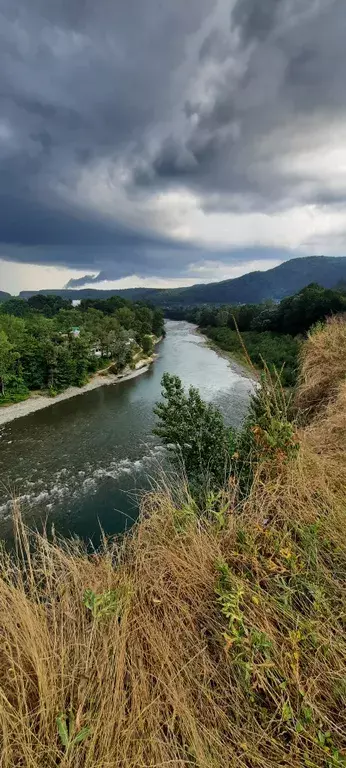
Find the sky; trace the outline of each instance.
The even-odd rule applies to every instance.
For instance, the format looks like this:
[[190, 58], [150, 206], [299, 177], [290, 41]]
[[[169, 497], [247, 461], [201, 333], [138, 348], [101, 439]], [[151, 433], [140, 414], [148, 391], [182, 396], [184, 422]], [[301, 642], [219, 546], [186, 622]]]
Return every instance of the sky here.
[[16, 293], [24, 289], [75, 287], [177, 286], [235, 277], [252, 270], [269, 268], [297, 255], [346, 255], [346, 17], [345, 0], [135, 0], [0, 0], [0, 289]]

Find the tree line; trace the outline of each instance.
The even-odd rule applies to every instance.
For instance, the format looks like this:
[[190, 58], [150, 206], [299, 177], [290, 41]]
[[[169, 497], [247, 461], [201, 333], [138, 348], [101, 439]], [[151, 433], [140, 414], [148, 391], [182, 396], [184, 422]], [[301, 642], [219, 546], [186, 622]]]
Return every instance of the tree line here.
[[166, 312], [167, 316], [176, 319], [184, 319], [196, 323], [203, 332], [221, 348], [230, 352], [236, 356], [243, 356], [243, 350], [238, 331], [241, 333], [243, 342], [254, 365], [262, 369], [265, 363], [271, 371], [282, 369], [282, 381], [285, 386], [295, 385], [299, 351], [302, 340], [310, 328], [330, 316], [346, 312], [346, 290], [341, 284], [337, 290], [325, 289], [317, 284], [312, 283], [294, 295], [284, 299], [279, 303], [268, 301], [258, 304], [230, 305], [183, 308]]
[[83, 386], [91, 374], [102, 368], [112, 365], [112, 372], [122, 372], [127, 366], [134, 367], [137, 360], [144, 355], [151, 355], [153, 348], [153, 338], [162, 336], [164, 326], [163, 313], [160, 309], [116, 297], [106, 300], [85, 300], [77, 307], [73, 307], [71, 302], [54, 295], [45, 296], [40, 294], [26, 301], [19, 298], [11, 298], [0, 305], [0, 405], [20, 401], [36, 390], [46, 391], [53, 395], [72, 385]]

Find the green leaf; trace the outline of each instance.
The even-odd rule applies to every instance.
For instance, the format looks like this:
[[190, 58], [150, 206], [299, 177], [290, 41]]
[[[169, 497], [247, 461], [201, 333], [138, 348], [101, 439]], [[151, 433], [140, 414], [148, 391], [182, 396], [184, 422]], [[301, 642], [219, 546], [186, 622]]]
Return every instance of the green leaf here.
[[282, 718], [283, 722], [288, 722], [293, 719], [293, 715], [291, 707], [288, 701], [287, 701], [283, 703], [282, 712]]
[[78, 733], [74, 738], [72, 742], [73, 745], [76, 744], [83, 742], [90, 734], [91, 730], [89, 726], [84, 726]]
[[323, 745], [324, 747], [326, 739], [325, 738], [325, 734], [321, 731], [319, 729], [318, 734], [318, 741], [322, 747]]
[[61, 741], [64, 747], [67, 748], [69, 744], [69, 736], [66, 719], [67, 721], [67, 719], [65, 714], [61, 713], [56, 719], [57, 723], [58, 731]]

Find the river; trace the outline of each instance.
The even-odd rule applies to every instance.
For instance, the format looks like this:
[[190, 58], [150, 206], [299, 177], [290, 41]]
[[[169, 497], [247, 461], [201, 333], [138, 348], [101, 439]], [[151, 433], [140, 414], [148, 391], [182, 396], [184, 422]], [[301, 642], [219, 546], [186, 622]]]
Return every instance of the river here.
[[238, 426], [245, 415], [252, 385], [250, 380], [231, 368], [227, 360], [208, 347], [193, 325], [183, 322], [168, 321], [166, 325], [167, 335], [157, 348], [158, 358], [149, 371], [135, 379], [112, 386], [106, 386], [62, 402], [5, 425], [0, 430], [0, 537], [10, 539], [12, 497], [19, 499], [21, 510], [28, 523], [39, 527], [44, 519], [53, 522], [57, 531], [65, 535], [76, 535], [98, 542], [100, 527], [108, 534], [123, 531], [136, 518], [140, 493], [158, 473], [164, 458], [164, 451], [152, 433], [155, 420], [153, 408], [160, 395], [162, 374], [166, 371], [178, 374], [186, 387], [193, 385], [199, 388], [202, 396], [219, 407], [228, 423]]

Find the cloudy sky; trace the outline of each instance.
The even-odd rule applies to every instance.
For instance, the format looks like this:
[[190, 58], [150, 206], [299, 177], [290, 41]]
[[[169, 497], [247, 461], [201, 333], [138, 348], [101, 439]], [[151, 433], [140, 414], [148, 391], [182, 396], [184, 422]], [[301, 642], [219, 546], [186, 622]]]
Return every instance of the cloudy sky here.
[[27, 288], [97, 285], [101, 287], [144, 285], [181, 285], [232, 277], [254, 269], [267, 269], [289, 258], [311, 254], [346, 255], [346, 0], [77, 0], [0, 0], [0, 289], [15, 292]]

